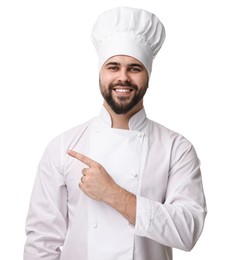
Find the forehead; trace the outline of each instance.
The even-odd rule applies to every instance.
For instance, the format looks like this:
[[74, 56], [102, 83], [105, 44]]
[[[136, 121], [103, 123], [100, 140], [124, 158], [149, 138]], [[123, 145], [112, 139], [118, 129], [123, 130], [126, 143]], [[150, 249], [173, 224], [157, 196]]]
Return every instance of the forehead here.
[[136, 64], [141, 66], [144, 67], [144, 65], [138, 60], [130, 56], [124, 55], [118, 55], [114, 56], [108, 59], [104, 64], [107, 65], [109, 63], [118, 63], [118, 64], [123, 66], [127, 66], [132, 65], [130, 64], [136, 65]]

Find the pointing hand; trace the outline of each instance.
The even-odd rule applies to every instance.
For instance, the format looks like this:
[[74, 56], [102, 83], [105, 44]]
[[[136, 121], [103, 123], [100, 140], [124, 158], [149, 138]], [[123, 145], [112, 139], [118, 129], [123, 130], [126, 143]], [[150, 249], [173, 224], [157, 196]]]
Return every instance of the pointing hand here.
[[117, 189], [118, 186], [102, 165], [95, 161], [84, 155], [71, 150], [67, 152], [70, 156], [80, 161], [88, 166], [88, 167], [83, 169], [82, 172], [83, 176], [81, 178], [79, 185], [80, 189], [87, 195], [93, 199], [101, 201], [106, 201], [106, 199], [113, 195], [112, 194], [113, 189]]

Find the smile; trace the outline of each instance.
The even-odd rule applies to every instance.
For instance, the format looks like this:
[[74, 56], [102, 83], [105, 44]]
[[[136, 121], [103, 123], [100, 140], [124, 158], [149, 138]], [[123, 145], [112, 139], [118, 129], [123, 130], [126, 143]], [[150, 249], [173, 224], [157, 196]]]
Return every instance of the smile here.
[[114, 88], [114, 90], [116, 93], [120, 93], [124, 94], [125, 93], [129, 93], [133, 91], [133, 89], [131, 88]]

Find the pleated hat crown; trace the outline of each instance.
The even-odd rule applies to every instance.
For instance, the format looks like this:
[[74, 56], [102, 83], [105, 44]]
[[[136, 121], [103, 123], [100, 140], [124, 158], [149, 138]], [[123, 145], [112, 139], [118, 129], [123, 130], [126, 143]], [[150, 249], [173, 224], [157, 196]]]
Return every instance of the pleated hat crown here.
[[92, 40], [97, 52], [99, 59], [99, 69], [101, 69], [102, 65], [110, 58], [117, 55], [125, 55], [133, 57], [141, 62], [145, 67], [150, 75], [152, 68], [152, 63], [154, 58], [160, 49], [165, 39], [165, 29], [163, 25], [160, 21], [154, 14], [141, 9], [126, 7], [119, 7], [112, 9], [105, 12], [100, 15], [93, 27], [92, 34]]

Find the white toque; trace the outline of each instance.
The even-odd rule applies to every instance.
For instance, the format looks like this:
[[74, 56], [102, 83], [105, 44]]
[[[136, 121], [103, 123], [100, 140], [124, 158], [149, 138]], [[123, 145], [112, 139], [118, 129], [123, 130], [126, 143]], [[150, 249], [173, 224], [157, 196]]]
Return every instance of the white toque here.
[[99, 59], [99, 71], [103, 64], [110, 58], [117, 55], [125, 55], [130, 56], [140, 61], [145, 67], [150, 75], [152, 68], [152, 63], [154, 58], [160, 49], [165, 39], [165, 29], [163, 25], [155, 15], [147, 11], [141, 9], [125, 7], [118, 7], [105, 12], [100, 15], [93, 27], [92, 34], [92, 40], [97, 52]]

